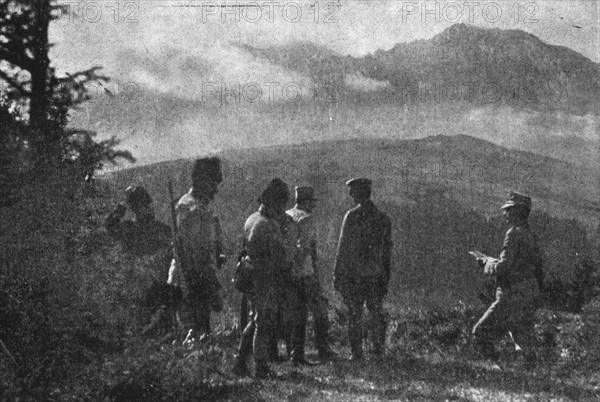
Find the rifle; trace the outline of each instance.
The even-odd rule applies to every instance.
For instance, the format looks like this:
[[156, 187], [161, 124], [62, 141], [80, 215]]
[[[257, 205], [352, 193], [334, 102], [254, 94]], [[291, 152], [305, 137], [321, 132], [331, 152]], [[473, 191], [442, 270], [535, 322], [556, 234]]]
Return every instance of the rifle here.
[[175, 207], [175, 202], [172, 182], [170, 180], [168, 183], [168, 189], [170, 204], [171, 223], [172, 223], [171, 233], [173, 245], [173, 255], [176, 260], [178, 256], [177, 249], [177, 217]]
[[[170, 205], [171, 221], [172, 225], [171, 230], [173, 259], [175, 262], [175, 269], [181, 269], [177, 248], [177, 217], [175, 207], [175, 201], [172, 182], [168, 180], [168, 189]], [[175, 327], [182, 326], [179, 316], [178, 309], [182, 294], [181, 289], [171, 284], [171, 304], [173, 317], [172, 318]]]
[[240, 311], [239, 322], [240, 332], [244, 333], [243, 332], [248, 322], [249, 309], [248, 308], [248, 300], [245, 294], [242, 294], [242, 297], [240, 305]]

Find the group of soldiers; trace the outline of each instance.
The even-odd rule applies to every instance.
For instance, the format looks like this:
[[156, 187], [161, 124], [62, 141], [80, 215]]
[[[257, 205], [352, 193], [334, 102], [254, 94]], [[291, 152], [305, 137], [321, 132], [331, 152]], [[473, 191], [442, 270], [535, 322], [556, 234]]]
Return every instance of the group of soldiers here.
[[[320, 265], [313, 212], [317, 202], [313, 187], [295, 186], [295, 206], [286, 210], [292, 196], [288, 184], [277, 178], [271, 181], [257, 199], [258, 209], [246, 219], [243, 229], [242, 249], [238, 258], [238, 269], [242, 263], [250, 276], [252, 286], [245, 289], [243, 297], [249, 302], [249, 314], [236, 352], [233, 373], [242, 376], [250, 375], [248, 359], [253, 354], [256, 378], [275, 377], [269, 363], [279, 361], [278, 340], [286, 340], [289, 360], [295, 365], [313, 365], [304, 354], [308, 313], [313, 315], [316, 348], [321, 362], [337, 357], [329, 345], [328, 303], [319, 279]], [[181, 325], [179, 315], [184, 293], [191, 313], [192, 329], [198, 336], [210, 333], [210, 311], [220, 312], [223, 308], [220, 285], [215, 272], [225, 264], [219, 220], [211, 205], [223, 180], [220, 159], [212, 157], [196, 160], [192, 172], [192, 187], [176, 204], [174, 229], [157, 221], [154, 216], [151, 197], [143, 187], [131, 187], [126, 190], [126, 202], [119, 205], [106, 219], [106, 228], [137, 256], [150, 255], [156, 260], [156, 280], [150, 293], [168, 328]], [[362, 317], [365, 305], [369, 312], [374, 357], [385, 353], [386, 326], [383, 303], [388, 287], [392, 265], [392, 227], [390, 218], [375, 206], [371, 199], [372, 181], [366, 178], [355, 178], [345, 182], [356, 205], [343, 218], [334, 270], [334, 288], [341, 294], [349, 314], [348, 334], [352, 362], [364, 359], [363, 342], [365, 334]], [[499, 259], [481, 258], [480, 262], [485, 272], [496, 277], [496, 299], [473, 329], [475, 345], [486, 358], [497, 358], [495, 342], [509, 330], [522, 347], [529, 347], [532, 333], [532, 317], [541, 269], [541, 252], [527, 222], [531, 204], [530, 197], [512, 192], [502, 209], [510, 226]], [[132, 220], [123, 220], [128, 205], [136, 217]]]

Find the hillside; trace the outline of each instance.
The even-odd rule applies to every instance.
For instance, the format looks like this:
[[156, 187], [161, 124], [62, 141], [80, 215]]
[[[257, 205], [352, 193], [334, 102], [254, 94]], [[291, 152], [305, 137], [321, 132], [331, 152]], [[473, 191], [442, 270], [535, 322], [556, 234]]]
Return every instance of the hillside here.
[[[374, 179], [374, 199], [393, 219], [395, 250], [392, 301], [398, 301], [414, 292], [433, 291], [429, 296], [441, 302], [455, 292], [465, 299], [472, 299], [473, 262], [467, 254], [469, 250], [478, 249], [491, 254], [497, 254], [505, 230], [498, 208], [510, 189], [528, 193], [533, 197], [535, 210], [532, 220], [545, 245], [548, 273], [567, 278], [576, 259], [575, 253], [584, 253], [588, 247], [586, 235], [594, 232], [598, 226], [598, 172], [589, 171], [571, 164], [529, 153], [514, 151], [467, 136], [440, 136], [416, 140], [354, 140], [312, 143], [223, 152], [225, 181], [216, 200], [224, 227], [227, 253], [233, 257], [239, 246], [240, 229], [244, 220], [256, 207], [256, 196], [272, 177], [281, 177], [291, 185], [309, 183], [315, 186], [318, 197], [318, 230], [326, 283], [331, 284], [331, 271], [339, 228], [344, 212], [352, 206], [344, 184], [346, 178], [361, 175]], [[105, 175], [116, 201], [120, 196], [118, 192], [133, 183], [145, 185], [154, 197], [159, 218], [168, 223], [167, 181], [172, 179], [179, 195], [189, 187], [189, 171], [193, 160], [180, 160], [126, 170]], [[228, 282], [232, 272], [221, 272], [223, 281]]]

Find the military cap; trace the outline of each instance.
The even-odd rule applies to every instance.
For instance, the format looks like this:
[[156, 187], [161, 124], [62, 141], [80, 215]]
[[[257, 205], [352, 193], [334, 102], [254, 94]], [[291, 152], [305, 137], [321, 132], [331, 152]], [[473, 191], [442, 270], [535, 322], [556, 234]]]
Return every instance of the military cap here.
[[267, 204], [271, 204], [278, 201], [285, 202], [289, 201], [290, 194], [288, 186], [283, 180], [279, 178], [274, 178], [269, 184], [258, 199], [259, 202]]
[[148, 192], [146, 191], [144, 187], [140, 186], [129, 186], [125, 191], [126, 201], [130, 206], [145, 205], [149, 205], [152, 203], [152, 199]]
[[316, 198], [314, 196], [314, 188], [309, 186], [296, 186], [295, 189], [295, 197], [297, 202], [300, 201], [316, 201]]
[[507, 199], [505, 203], [500, 209], [505, 209], [520, 205], [525, 207], [531, 210], [532, 204], [531, 198], [525, 195], [510, 191]]
[[372, 182], [370, 179], [366, 178], [352, 178], [346, 182], [346, 185], [352, 188], [352, 187], [359, 188], [366, 188], [370, 189], [371, 187]]
[[221, 162], [219, 158], [215, 157], [208, 157], [204, 158], [196, 159], [192, 172], [192, 182], [207, 181], [211, 181], [221, 183], [223, 180], [221, 168]]

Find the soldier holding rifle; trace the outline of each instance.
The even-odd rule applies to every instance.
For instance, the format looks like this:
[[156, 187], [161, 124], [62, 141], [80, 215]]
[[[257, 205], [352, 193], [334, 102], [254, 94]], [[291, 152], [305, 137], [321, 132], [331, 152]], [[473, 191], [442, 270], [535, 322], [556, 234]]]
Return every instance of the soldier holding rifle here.
[[535, 357], [535, 341], [533, 323], [534, 314], [539, 302], [539, 294], [543, 284], [542, 256], [537, 237], [531, 230], [528, 221], [532, 205], [530, 197], [510, 191], [507, 201], [501, 208], [503, 214], [510, 227], [506, 233], [501, 253], [498, 259], [480, 255], [475, 255], [485, 274], [495, 276], [495, 299], [474, 327], [472, 332], [475, 347], [484, 358], [497, 360], [499, 356], [494, 344], [510, 330], [518, 349], [523, 350], [526, 364], [533, 364]]
[[175, 209], [177, 233], [175, 244], [176, 256], [173, 260], [169, 272], [168, 283], [175, 286], [180, 286], [183, 282], [187, 289], [189, 303], [192, 311], [193, 329], [198, 335], [211, 333], [210, 317], [211, 311], [220, 312], [223, 308], [223, 302], [219, 293], [221, 287], [218, 281], [215, 270], [221, 268], [225, 261], [225, 256], [221, 254], [222, 250], [221, 229], [219, 221], [210, 205], [218, 191], [218, 187], [222, 180], [222, 176], [220, 159], [213, 157], [196, 159], [192, 173], [192, 189], [177, 202]]

